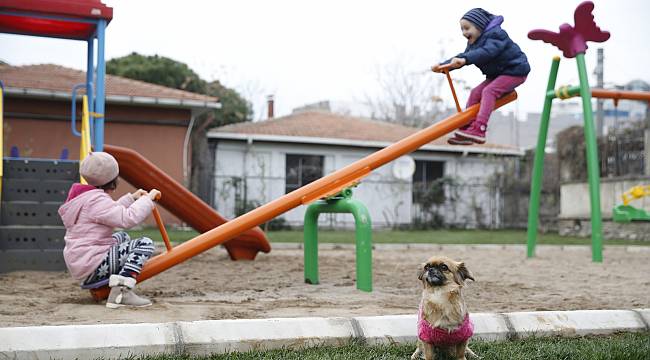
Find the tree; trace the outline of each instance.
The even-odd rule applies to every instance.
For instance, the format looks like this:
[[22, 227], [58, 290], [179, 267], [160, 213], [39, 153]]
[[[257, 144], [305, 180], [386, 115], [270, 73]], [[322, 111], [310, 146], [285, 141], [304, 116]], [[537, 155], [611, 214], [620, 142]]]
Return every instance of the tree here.
[[156, 55], [150, 56], [144, 56], [134, 52], [126, 56], [109, 60], [106, 64], [106, 72], [109, 74], [147, 82], [173, 88], [202, 94], [206, 94], [206, 82], [185, 64], [168, 58]]
[[127, 56], [109, 60], [106, 65], [106, 72], [110, 74], [201, 94], [218, 97], [222, 105], [221, 109], [210, 111], [196, 118], [191, 129], [190, 141], [192, 149], [192, 159], [189, 188], [206, 202], [211, 203], [211, 176], [213, 168], [212, 157], [207, 139], [207, 131], [211, 128], [224, 125], [252, 120], [252, 105], [236, 91], [223, 85], [218, 81], [208, 82], [202, 79], [191, 69], [185, 64], [172, 59], [156, 55], [152, 56], [144, 56], [134, 52]]
[[429, 71], [413, 71], [403, 63], [393, 63], [378, 69], [376, 77], [380, 93], [374, 97], [366, 96], [366, 102], [370, 109], [372, 118], [413, 127], [421, 128], [431, 125], [445, 107], [443, 102], [439, 95], [445, 77], [435, 76]]
[[221, 109], [209, 112], [201, 116], [196, 119], [191, 134], [192, 154], [191, 177], [189, 186], [192, 191], [208, 203], [212, 203], [213, 189], [211, 185], [212, 175], [214, 172], [214, 163], [211, 150], [207, 138], [207, 133], [210, 128], [241, 122], [252, 120], [252, 108], [251, 104], [240, 96], [235, 90], [225, 87], [218, 81], [214, 81], [206, 84], [206, 95], [215, 96], [219, 98], [222, 105]]

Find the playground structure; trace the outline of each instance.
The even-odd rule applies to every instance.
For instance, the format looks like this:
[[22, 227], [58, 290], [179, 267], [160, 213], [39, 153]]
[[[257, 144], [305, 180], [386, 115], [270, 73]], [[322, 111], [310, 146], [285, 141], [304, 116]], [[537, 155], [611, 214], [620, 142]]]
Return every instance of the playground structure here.
[[[368, 175], [371, 171], [436, 139], [468, 123], [478, 113], [478, 104], [462, 111], [451, 80], [449, 65], [442, 68], [449, 82], [458, 113], [324, 177], [232, 220], [228, 221], [154, 165], [133, 150], [104, 144], [104, 31], [112, 16], [112, 9], [106, 7], [98, 1], [91, 1], [91, 7], [96, 4], [102, 9], [87, 20], [78, 8], [59, 7], [53, 10], [51, 1], [36, 1], [27, 8], [23, 3], [10, 1], [0, 9], [0, 31], [32, 35], [70, 38], [88, 41], [88, 62], [86, 94], [83, 98], [81, 136], [82, 156], [87, 153], [92, 142], [95, 151], [108, 151], [118, 160], [123, 178], [134, 186], [147, 189], [158, 188], [164, 194], [159, 203], [202, 234], [174, 248], [165, 240], [167, 252], [152, 258], [144, 267], [137, 281], [143, 281], [169, 268], [220, 244], [224, 244], [232, 259], [254, 259], [258, 251], [269, 252], [270, 246], [264, 235], [257, 226], [291, 209], [342, 193], [343, 197], [332, 204], [333, 200], [322, 200], [308, 210], [305, 220], [305, 278], [307, 282], [318, 283], [316, 218], [319, 212], [352, 212], [363, 229], [370, 226], [369, 217], [364, 223], [363, 211], [350, 205], [344, 189]], [[600, 98], [650, 100], [650, 94], [596, 89], [589, 89], [584, 56], [587, 41], [605, 41], [610, 36], [596, 26], [591, 15], [593, 3], [585, 2], [576, 9], [576, 29], [564, 24], [558, 34], [539, 30], [531, 31], [530, 37], [557, 44], [567, 57], [577, 57], [580, 86], [554, 89], [560, 57], [554, 58], [549, 79], [539, 135], [532, 182], [528, 234], [528, 257], [534, 256], [537, 228], [543, 159], [552, 99], [582, 96], [588, 159], [588, 166], [592, 213], [592, 261], [602, 261], [602, 237], [596, 145], [590, 100], [592, 96]], [[372, 287], [370, 235], [357, 234], [357, 284], [360, 289], [370, 291]], [[106, 297], [108, 290], [104, 283], [90, 289], [96, 300]], [[517, 99], [514, 91], [498, 100], [497, 108]], [[167, 238], [159, 216], [155, 216], [161, 230], [163, 240]], [[95, 64], [95, 41], [97, 41], [97, 63]], [[59, 30], [73, 24], [68, 31]], [[73, 116], [73, 134], [76, 131]]]
[[546, 145], [552, 102], [555, 98], [565, 99], [580, 95], [582, 99], [589, 188], [590, 196], [591, 218], [592, 262], [602, 262], [602, 222], [600, 196], [600, 178], [596, 136], [594, 127], [591, 97], [614, 99], [646, 100], [650, 102], [650, 93], [627, 91], [613, 91], [601, 89], [590, 89], [584, 56], [587, 49], [586, 41], [603, 42], [610, 38], [609, 32], [603, 31], [595, 24], [592, 12], [594, 5], [590, 0], [578, 5], [575, 11], [575, 26], [564, 24], [560, 26], [560, 32], [556, 33], [546, 30], [533, 30], [529, 32], [528, 37], [533, 40], [542, 40], [559, 48], [567, 58], [576, 58], [580, 85], [576, 86], [555, 88], [560, 59], [559, 55], [553, 58], [549, 76], [535, 154], [531, 186], [527, 235], [527, 257], [534, 257], [537, 237], [538, 219], [543, 170], [544, 150]]
[[[333, 195], [371, 173], [371, 171], [403, 155], [414, 151], [420, 147], [466, 124], [477, 115], [479, 104], [467, 109], [418, 132], [349, 165], [274, 200], [174, 247], [172, 251], [151, 258], [145, 265], [138, 279], [139, 283], [188, 259], [193, 257], [242, 233], [274, 218], [281, 214], [298, 206], [310, 204], [319, 199]], [[514, 91], [499, 99], [495, 107], [500, 107], [515, 100], [517, 96]], [[95, 298], [101, 298], [107, 296], [108, 288], [99, 288], [92, 293]], [[165, 201], [166, 196], [160, 200]]]
[[[92, 148], [96, 151], [108, 151], [110, 147], [120, 163], [122, 177], [136, 187], [159, 188], [167, 195], [160, 203], [182, 220], [194, 226], [200, 233], [228, 221], [162, 171], [135, 152], [123, 148], [104, 146], [104, 96], [105, 70], [104, 51], [105, 29], [112, 18], [112, 8], [106, 6], [98, 0], [75, 3], [59, 0], [35, 0], [30, 2], [16, 1], [4, 1], [0, 6], [0, 32], [87, 41], [87, 60], [86, 83], [75, 85], [72, 91], [72, 134], [81, 137], [80, 161]], [[3, 161], [12, 177], [0, 185], [11, 192], [10, 203], [3, 204], [3, 231], [11, 249], [19, 244], [18, 252], [5, 253], [8, 257], [25, 255], [22, 239], [30, 240], [40, 247], [39, 243], [61, 243], [63, 235], [59, 220], [54, 223], [56, 202], [63, 202], [70, 181], [79, 175], [70, 166], [77, 166], [75, 162], [56, 160], [11, 158]], [[254, 259], [258, 251], [270, 252], [270, 246], [263, 232], [258, 228], [252, 228], [228, 241], [226, 247], [232, 259]], [[83, 87], [86, 93], [82, 98], [81, 132], [76, 131], [76, 91]], [[31, 180], [26, 177], [31, 173], [46, 176], [38, 180]], [[26, 200], [35, 202], [28, 204], [14, 203]], [[46, 174], [62, 174], [48, 179]], [[35, 251], [40, 257], [49, 252]], [[35, 259], [27, 259], [24, 263], [34, 263]], [[60, 251], [59, 244], [56, 249], [40, 249]], [[27, 193], [34, 194], [25, 199]], [[39, 219], [51, 221], [41, 223]]]
[[[253, 259], [258, 251], [270, 252], [270, 246], [257, 226], [289, 210], [336, 194], [367, 175], [373, 170], [436, 139], [468, 123], [478, 113], [478, 104], [437, 123], [360, 160], [264, 205], [228, 222], [176, 182], [132, 150], [104, 144], [104, 79], [105, 73], [104, 50], [104, 29], [112, 17], [112, 10], [98, 1], [91, 1], [83, 7], [74, 7], [61, 0], [61, 6], [54, 6], [52, 1], [35, 1], [27, 4], [17, 1], [9, 1], [0, 10], [0, 31], [21, 34], [68, 38], [88, 41], [88, 58], [87, 81], [85, 85], [88, 105], [82, 118], [88, 117], [88, 128], [83, 132], [82, 143], [87, 147], [92, 142], [95, 151], [106, 151], [114, 155], [120, 165], [120, 175], [136, 187], [159, 189], [164, 194], [159, 203], [203, 234], [174, 247], [168, 245], [168, 251], [152, 258], [145, 265], [137, 281], [141, 282], [163, 271], [219, 244], [225, 244], [232, 259]], [[95, 299], [105, 298], [109, 290], [103, 283], [90, 291]], [[516, 99], [516, 93], [512, 92], [498, 100], [496, 106], [500, 107]], [[97, 63], [95, 66], [94, 47], [97, 40]], [[89, 134], [93, 134], [90, 141], [85, 140]], [[96, 14], [88, 18], [87, 13]]]

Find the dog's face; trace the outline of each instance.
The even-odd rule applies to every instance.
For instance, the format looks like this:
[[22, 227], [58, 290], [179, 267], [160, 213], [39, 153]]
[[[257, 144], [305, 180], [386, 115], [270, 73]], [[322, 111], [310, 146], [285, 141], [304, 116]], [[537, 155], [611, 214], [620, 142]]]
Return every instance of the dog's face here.
[[474, 280], [473, 276], [463, 262], [458, 262], [443, 256], [433, 256], [425, 263], [421, 265], [418, 274], [418, 279], [422, 281], [424, 287], [437, 287], [446, 285], [452, 282], [462, 286], [466, 279]]

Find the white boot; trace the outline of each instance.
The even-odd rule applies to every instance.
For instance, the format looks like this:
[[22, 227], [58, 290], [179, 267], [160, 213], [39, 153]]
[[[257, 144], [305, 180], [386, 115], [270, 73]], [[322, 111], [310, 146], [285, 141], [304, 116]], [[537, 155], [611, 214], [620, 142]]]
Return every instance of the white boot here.
[[109, 282], [109, 286], [111, 289], [109, 296], [106, 303], [106, 307], [114, 309], [125, 306], [140, 307], [150, 306], [152, 303], [149, 299], [136, 295], [132, 290], [137, 282], [134, 278], [117, 275], [110, 275]]

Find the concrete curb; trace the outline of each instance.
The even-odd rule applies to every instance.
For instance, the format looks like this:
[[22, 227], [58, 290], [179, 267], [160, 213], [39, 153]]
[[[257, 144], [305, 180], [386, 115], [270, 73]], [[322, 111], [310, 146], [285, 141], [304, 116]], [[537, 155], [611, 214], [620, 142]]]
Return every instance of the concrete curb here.
[[[464, 251], [471, 250], [517, 250], [523, 252], [527, 252], [527, 246], [520, 244], [476, 244], [472, 245], [411, 243], [405, 244], [388, 244], [381, 243], [377, 244], [373, 244], [373, 249], [382, 250], [402, 250], [417, 249], [442, 251], [444, 248]], [[547, 250], [576, 251], [591, 251], [590, 245], [536, 245], [536, 252], [543, 252]], [[619, 246], [619, 245], [604, 246], [605, 251], [608, 248], [623, 248], [626, 252], [637, 253], [650, 253], [650, 246], [636, 245]], [[356, 244], [346, 243], [319, 243], [319, 249], [333, 250], [342, 249], [354, 249]], [[298, 250], [303, 249], [303, 243], [271, 243], [273, 249]]]
[[[79, 359], [114, 358], [165, 353], [175, 354], [208, 355], [212, 353], [239, 352], [280, 348], [301, 348], [319, 345], [342, 345], [352, 338], [357, 338], [369, 344], [386, 344], [416, 342], [416, 315], [396, 315], [390, 316], [339, 318], [293, 318], [230, 320], [219, 320], [149, 324], [78, 325], [0, 328], [0, 359], [28, 359], [75, 358]], [[593, 310], [470, 314], [475, 326], [474, 338], [491, 341], [534, 336], [572, 336], [609, 334], [622, 331], [629, 332], [650, 331], [650, 309], [634, 310]]]

